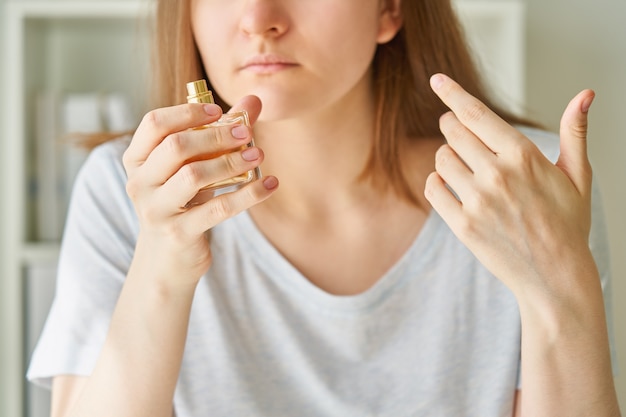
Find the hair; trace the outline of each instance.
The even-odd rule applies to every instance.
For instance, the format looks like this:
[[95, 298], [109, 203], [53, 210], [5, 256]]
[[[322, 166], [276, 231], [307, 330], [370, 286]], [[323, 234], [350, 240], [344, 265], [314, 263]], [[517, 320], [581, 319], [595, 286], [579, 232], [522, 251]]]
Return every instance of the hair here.
[[[368, 163], [364, 168], [362, 179], [370, 180], [377, 186], [385, 188], [389, 187], [399, 195], [416, 204], [418, 200], [404, 173], [400, 156], [403, 145], [427, 137], [441, 137], [438, 117], [448, 110], [438, 97], [430, 90], [429, 81], [432, 74], [440, 72], [449, 75], [459, 83], [471, 94], [483, 102], [511, 124], [535, 125], [503, 109], [490, 99], [471, 54], [460, 23], [449, 0], [402, 0], [401, 7], [403, 26], [390, 42], [378, 46], [372, 65], [376, 112], [375, 117], [375, 138]], [[206, 77], [190, 24], [190, 0], [158, 0], [156, 14], [154, 44], [154, 64], [155, 72], [153, 107], [169, 106], [183, 102], [186, 95], [185, 86], [187, 82]], [[225, 102], [216, 95], [216, 102], [224, 107]]]

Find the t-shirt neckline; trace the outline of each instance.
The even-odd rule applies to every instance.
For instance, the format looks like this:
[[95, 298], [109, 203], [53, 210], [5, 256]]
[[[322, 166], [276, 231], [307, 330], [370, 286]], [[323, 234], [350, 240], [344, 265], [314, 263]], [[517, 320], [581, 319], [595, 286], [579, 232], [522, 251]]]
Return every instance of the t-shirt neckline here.
[[385, 299], [411, 277], [415, 277], [434, 255], [434, 247], [438, 241], [437, 234], [441, 233], [441, 226], [444, 222], [435, 211], [431, 209], [422, 227], [409, 247], [396, 263], [368, 289], [356, 295], [335, 295], [327, 292], [315, 285], [281, 254], [279, 250], [265, 237], [247, 211], [241, 213], [232, 219], [237, 229], [238, 242], [248, 254], [252, 256], [253, 260], [277, 285], [301, 298], [303, 303], [309, 303], [320, 309], [337, 312], [352, 313], [370, 310]]

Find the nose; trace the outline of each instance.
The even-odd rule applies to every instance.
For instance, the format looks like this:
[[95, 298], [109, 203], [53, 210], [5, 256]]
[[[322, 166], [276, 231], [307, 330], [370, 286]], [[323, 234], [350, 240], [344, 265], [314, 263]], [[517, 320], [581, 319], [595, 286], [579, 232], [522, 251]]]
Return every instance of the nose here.
[[288, 13], [282, 5], [280, 0], [248, 0], [241, 16], [240, 23], [240, 30], [248, 36], [260, 36], [274, 38], [279, 37], [288, 31], [289, 25], [289, 20]]

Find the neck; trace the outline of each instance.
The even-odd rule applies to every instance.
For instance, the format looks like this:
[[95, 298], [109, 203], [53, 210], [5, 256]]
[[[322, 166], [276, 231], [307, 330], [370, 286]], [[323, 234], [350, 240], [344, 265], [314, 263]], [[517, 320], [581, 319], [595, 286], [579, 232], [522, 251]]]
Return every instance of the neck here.
[[272, 209], [286, 214], [315, 215], [336, 211], [337, 206], [346, 207], [352, 203], [356, 204], [375, 193], [367, 181], [358, 181], [368, 160], [374, 136], [373, 130], [374, 106], [371, 98], [356, 94], [353, 98], [342, 101], [340, 105], [325, 108], [297, 118], [272, 122], [258, 122], [255, 127], [255, 134], [257, 145], [264, 150], [265, 158], [262, 168], [264, 175], [274, 175], [279, 178], [280, 188], [267, 203]]

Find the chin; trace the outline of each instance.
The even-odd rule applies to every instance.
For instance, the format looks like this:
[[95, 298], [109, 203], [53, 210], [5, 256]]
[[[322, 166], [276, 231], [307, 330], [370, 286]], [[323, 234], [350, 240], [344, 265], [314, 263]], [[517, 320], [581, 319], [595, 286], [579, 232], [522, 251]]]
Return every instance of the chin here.
[[229, 103], [234, 98], [234, 102], [247, 95], [252, 95], [256, 96], [261, 100], [262, 106], [262, 110], [258, 120], [265, 122], [274, 122], [301, 117], [306, 114], [310, 114], [314, 109], [313, 105], [316, 101], [310, 92], [306, 92], [301, 89], [293, 88], [293, 83], [284, 83], [280, 84], [275, 82], [258, 83], [239, 83], [239, 88], [226, 91], [219, 97], [226, 98]]
[[275, 122], [300, 117], [304, 114], [311, 111], [310, 106], [306, 106], [301, 100], [288, 100], [283, 97], [279, 98], [273, 95], [254, 94], [259, 97], [262, 103], [262, 110], [258, 121], [267, 122]]
[[296, 118], [300, 113], [292, 111], [283, 111], [280, 109], [273, 108], [269, 108], [264, 105], [264, 107], [258, 119], [258, 121], [266, 123], [267, 122], [278, 122]]

